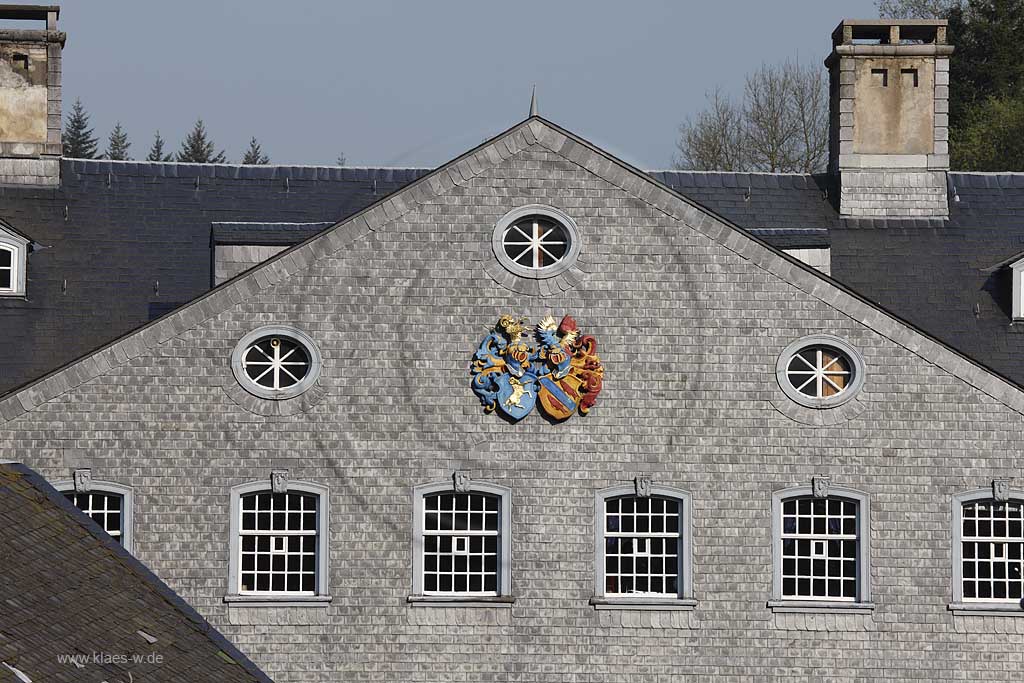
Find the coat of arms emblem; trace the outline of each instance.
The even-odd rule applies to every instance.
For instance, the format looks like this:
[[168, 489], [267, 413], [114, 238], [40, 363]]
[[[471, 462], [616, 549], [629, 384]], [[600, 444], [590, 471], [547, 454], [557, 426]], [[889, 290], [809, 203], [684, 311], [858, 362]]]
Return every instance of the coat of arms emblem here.
[[475, 354], [472, 366], [472, 387], [488, 413], [497, 409], [513, 420], [521, 420], [539, 403], [544, 413], [554, 420], [565, 420], [577, 412], [585, 416], [593, 406], [602, 387], [604, 369], [597, 354], [595, 337], [580, 334], [574, 319], [567, 315], [557, 324], [552, 316], [545, 317], [531, 332], [525, 320], [504, 314], [484, 339]]

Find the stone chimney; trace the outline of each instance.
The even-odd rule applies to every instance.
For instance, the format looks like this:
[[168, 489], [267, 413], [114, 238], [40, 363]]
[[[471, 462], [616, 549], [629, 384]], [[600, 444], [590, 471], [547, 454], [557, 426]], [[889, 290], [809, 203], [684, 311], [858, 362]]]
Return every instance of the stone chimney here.
[[37, 26], [21, 28], [0, 27], [0, 184], [39, 185], [58, 185], [61, 152], [61, 56], [66, 36], [57, 30], [59, 6], [17, 5], [0, 5], [0, 20], [37, 22]]
[[825, 62], [830, 74], [830, 172], [838, 176], [840, 215], [854, 217], [943, 217], [948, 215], [946, 172], [949, 168], [948, 133], [949, 58], [954, 48], [946, 43], [946, 20], [843, 20], [832, 34], [833, 50]]

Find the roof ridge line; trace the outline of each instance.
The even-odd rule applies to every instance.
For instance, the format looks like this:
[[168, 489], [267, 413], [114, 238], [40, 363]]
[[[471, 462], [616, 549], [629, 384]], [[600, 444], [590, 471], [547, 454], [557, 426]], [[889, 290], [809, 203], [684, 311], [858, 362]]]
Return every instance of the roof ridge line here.
[[135, 160], [94, 159], [74, 157], [61, 157], [60, 160], [76, 163], [95, 163], [117, 165], [138, 165], [155, 166], [159, 165], [182, 166], [197, 166], [219, 168], [237, 168], [241, 167], [263, 169], [298, 168], [334, 169], [367, 170], [401, 170], [432, 171], [435, 167], [422, 166], [355, 165], [317, 164], [253, 164], [231, 163], [192, 162], [182, 161], [157, 161], [145, 159]]
[[[1019, 414], [1024, 415], [1024, 387], [952, 347], [823, 273], [774, 247], [720, 215], [635, 167], [551, 122], [537, 117], [572, 143], [548, 148], [686, 224], [751, 262], [869, 328], [873, 331], [943, 369]], [[603, 164], [611, 163], [638, 179], [646, 179], [656, 191], [644, 193], [617, 181], [601, 170]], [[680, 203], [691, 211], [703, 212], [704, 216], [685, 216], [673, 212], [667, 199]], [[590, 166], [580, 162], [586, 159], [574, 147], [587, 146], [592, 156], [601, 157], [602, 163]], [[720, 222], [720, 230], [711, 230], [707, 218]], [[922, 354], [925, 348], [931, 357]], [[541, 144], [548, 146], [540, 135]]]
[[755, 171], [729, 171], [707, 170], [667, 169], [654, 169], [646, 171], [646, 173], [698, 174], [699, 175], [742, 175], [779, 176], [811, 177], [826, 176], [832, 175], [826, 172], [815, 173], [795, 172], [777, 172]]
[[[193, 328], [246, 297], [273, 285], [310, 265], [316, 260], [375, 230], [427, 200], [442, 194], [537, 142], [528, 125], [539, 117], [532, 117], [518, 123], [427, 174], [394, 191], [373, 204], [230, 279], [180, 307], [66, 363], [42, 376], [0, 394], [0, 423], [4, 423], [133, 358], [185, 331]], [[518, 135], [521, 139], [510, 145], [508, 141]], [[411, 197], [409, 204], [400, 199], [405, 196]]]
[[56, 369], [0, 396], [0, 416], [6, 422], [139, 355], [216, 315], [254, 293], [271, 286], [409, 211], [412, 204], [421, 204], [444, 193], [532, 145], [537, 143], [691, 227], [733, 252], [946, 371], [1024, 416], [1024, 388], [993, 370], [972, 359], [822, 273], [775, 248], [720, 215], [633, 166], [542, 117], [534, 115], [388, 195], [372, 205], [207, 292], [182, 307]]

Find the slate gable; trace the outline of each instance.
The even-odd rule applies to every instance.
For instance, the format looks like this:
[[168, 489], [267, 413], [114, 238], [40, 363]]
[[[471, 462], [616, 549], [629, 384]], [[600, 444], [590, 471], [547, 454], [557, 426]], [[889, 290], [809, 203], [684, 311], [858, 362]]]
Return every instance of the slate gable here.
[[[1, 400], [0, 449], [55, 478], [78, 466], [135, 487], [138, 503], [135, 548], [140, 557], [278, 681], [380, 679], [662, 680], [666, 678], [899, 680], [957, 675], [1005, 680], [1024, 636], [1015, 617], [960, 615], [950, 612], [951, 496], [1020, 476], [1022, 391], [804, 265], [545, 120], [534, 117], [376, 204], [128, 336]], [[247, 607], [226, 603], [230, 488], [280, 471], [330, 490], [330, 603], [315, 607]], [[816, 476], [869, 496], [872, 604], [858, 612], [785, 613], [771, 611], [772, 493], [788, 487], [809, 486]], [[593, 608], [595, 493], [607, 487], [629, 485], [639, 475], [688, 492], [693, 500], [694, 599], [692, 610], [597, 610]], [[411, 602], [413, 487], [452, 479], [455, 472], [511, 489], [512, 601], [483, 607], [421, 606]], [[535, 413], [515, 425], [483, 412], [469, 385], [469, 358], [487, 331], [505, 313], [530, 317], [571, 314], [597, 342], [606, 370], [605, 387], [591, 414], [554, 425]], [[550, 202], [575, 217], [583, 242], [579, 279], [558, 292], [520, 293], [488, 273], [487, 245], [495, 222], [511, 207]], [[258, 325], [294, 325], [317, 341], [324, 360], [317, 399], [276, 414], [238, 400], [228, 359], [238, 339]], [[798, 410], [788, 403], [775, 378], [776, 358], [794, 339], [825, 331], [859, 348], [868, 370], [863, 390], [840, 410]]]

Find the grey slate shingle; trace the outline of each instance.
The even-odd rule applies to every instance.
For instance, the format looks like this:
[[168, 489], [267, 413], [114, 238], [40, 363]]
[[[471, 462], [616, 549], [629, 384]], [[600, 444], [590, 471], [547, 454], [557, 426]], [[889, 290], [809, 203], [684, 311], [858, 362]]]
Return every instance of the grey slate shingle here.
[[[129, 672], [135, 680], [159, 683], [205, 682], [270, 682], [269, 678], [172, 590], [28, 466], [0, 463], [0, 541], [5, 549], [0, 558], [0, 660], [36, 681], [79, 681], [124, 680]], [[69, 654], [89, 657], [75, 665], [58, 659]], [[127, 658], [125, 662], [104, 661], [104, 655]], [[0, 669], [0, 681], [9, 676], [7, 668]]]

